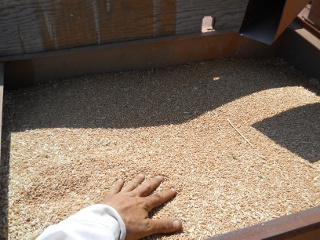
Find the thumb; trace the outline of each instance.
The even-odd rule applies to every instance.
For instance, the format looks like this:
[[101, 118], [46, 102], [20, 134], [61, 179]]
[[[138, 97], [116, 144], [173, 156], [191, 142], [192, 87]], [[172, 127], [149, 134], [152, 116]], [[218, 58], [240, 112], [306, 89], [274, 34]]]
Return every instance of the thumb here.
[[181, 230], [182, 228], [182, 223], [180, 220], [174, 219], [151, 219], [147, 220], [150, 221], [148, 225], [150, 226], [149, 232], [150, 230], [150, 235], [161, 233], [169, 233]]

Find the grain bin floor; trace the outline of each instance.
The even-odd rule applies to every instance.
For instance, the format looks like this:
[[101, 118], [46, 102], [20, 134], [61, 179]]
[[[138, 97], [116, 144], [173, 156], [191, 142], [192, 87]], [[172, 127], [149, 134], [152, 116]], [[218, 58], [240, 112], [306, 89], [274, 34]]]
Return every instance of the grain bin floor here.
[[[148, 178], [158, 175], [166, 177], [162, 188], [175, 187], [179, 192], [176, 198], [156, 213], [154, 217], [174, 216], [183, 220], [184, 230], [180, 234], [161, 236], [160, 239], [201, 239], [307, 209], [320, 204], [320, 152], [319, 145], [320, 99], [315, 86], [308, 85], [309, 79], [279, 59], [255, 60], [220, 59], [210, 62], [204, 62], [160, 70], [87, 76], [5, 93], [4, 116], [3, 163], [10, 163], [10, 168], [2, 167], [2, 179], [9, 173], [9, 198], [8, 230], [10, 239], [29, 239], [38, 235], [44, 228], [61, 220], [85, 206], [99, 201], [112, 183], [118, 178], [130, 179], [140, 172], [145, 172]], [[246, 142], [229, 123], [228, 118], [253, 146]]]

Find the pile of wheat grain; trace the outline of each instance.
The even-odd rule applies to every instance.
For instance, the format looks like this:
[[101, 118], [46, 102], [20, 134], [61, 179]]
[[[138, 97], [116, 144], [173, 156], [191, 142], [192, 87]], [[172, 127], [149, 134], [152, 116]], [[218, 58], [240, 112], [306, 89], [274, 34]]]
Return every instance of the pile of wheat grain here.
[[183, 221], [183, 232], [177, 234], [157, 236], [162, 239], [201, 239], [251, 225], [310, 208], [320, 204], [320, 153], [319, 146], [320, 98], [314, 89], [308, 87], [308, 78], [292, 68], [280, 59], [252, 60], [219, 59], [211, 62], [203, 62], [158, 70], [85, 76], [81, 78], [54, 82], [26, 89], [5, 92], [4, 145], [11, 147], [5, 148], [3, 157], [9, 166], [3, 167], [2, 178], [9, 175], [8, 220], [9, 239], [32, 239], [42, 232], [47, 226], [56, 223], [82, 208], [99, 201], [114, 181], [120, 177], [129, 180], [141, 171], [149, 178], [160, 174], [166, 178], [161, 188], [174, 187], [178, 192], [177, 197], [155, 213], [153, 217], [177, 217]]

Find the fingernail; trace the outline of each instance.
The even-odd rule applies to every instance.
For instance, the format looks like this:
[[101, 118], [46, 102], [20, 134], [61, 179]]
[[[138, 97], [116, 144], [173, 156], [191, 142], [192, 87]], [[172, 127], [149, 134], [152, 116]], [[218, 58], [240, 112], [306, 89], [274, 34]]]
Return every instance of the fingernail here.
[[176, 190], [174, 188], [170, 188], [171, 190], [176, 192]]
[[163, 181], [163, 177], [162, 176], [158, 176], [155, 178], [157, 178], [162, 181]]
[[182, 225], [180, 220], [174, 220], [173, 223], [173, 228], [176, 229], [180, 229]]

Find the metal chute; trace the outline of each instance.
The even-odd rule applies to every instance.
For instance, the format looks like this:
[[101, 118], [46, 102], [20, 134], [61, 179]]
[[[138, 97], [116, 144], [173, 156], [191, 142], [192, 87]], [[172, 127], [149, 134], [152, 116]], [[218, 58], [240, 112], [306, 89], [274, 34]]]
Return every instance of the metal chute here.
[[311, 0], [250, 0], [248, 4], [246, 12], [239, 32], [243, 36], [265, 43], [271, 45], [281, 34], [290, 24], [299, 13], [307, 4]]

